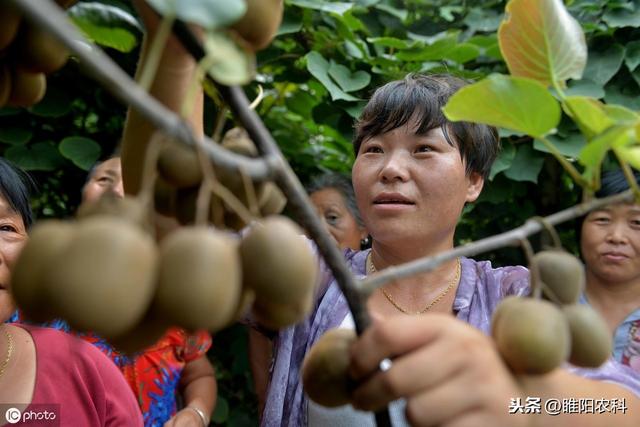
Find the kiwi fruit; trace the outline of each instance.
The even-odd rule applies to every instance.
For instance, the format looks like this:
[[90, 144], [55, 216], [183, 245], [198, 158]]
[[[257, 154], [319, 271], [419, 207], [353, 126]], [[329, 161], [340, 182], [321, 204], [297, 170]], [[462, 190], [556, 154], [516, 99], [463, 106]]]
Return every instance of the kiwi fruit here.
[[541, 251], [534, 255], [532, 262], [537, 265], [542, 283], [542, 289], [545, 297], [555, 302], [562, 304], [572, 304], [576, 302], [583, 291], [585, 284], [585, 274], [584, 267], [580, 260], [571, 254], [561, 250], [548, 250], [546, 251]]
[[85, 202], [81, 204], [76, 213], [77, 219], [83, 219], [96, 216], [111, 216], [120, 218], [139, 226], [144, 230], [151, 231], [151, 215], [149, 210], [135, 197], [127, 196], [123, 198], [117, 196], [111, 192], [105, 192], [97, 201]]
[[26, 317], [36, 322], [42, 323], [54, 319], [56, 315], [49, 301], [50, 293], [56, 292], [56, 288], [52, 289], [46, 286], [45, 276], [57, 268], [54, 262], [55, 257], [64, 250], [74, 236], [74, 228], [71, 223], [58, 220], [44, 220], [38, 222], [30, 232], [30, 238], [22, 250], [12, 272], [11, 285], [14, 299]]
[[186, 227], [175, 231], [162, 241], [160, 248], [160, 263], [158, 287], [154, 303], [157, 312], [174, 324], [190, 330], [205, 329], [214, 332], [229, 324], [237, 309], [241, 293], [241, 267], [237, 249], [237, 240], [229, 234], [204, 227]]
[[0, 5], [0, 51], [4, 50], [12, 43], [16, 36], [21, 20], [21, 12], [14, 6], [4, 0]]
[[192, 147], [173, 141], [167, 141], [161, 151], [158, 160], [158, 170], [159, 176], [171, 185], [179, 189], [197, 186], [202, 180], [203, 176], [198, 157], [197, 151]]
[[287, 203], [287, 199], [280, 189], [272, 182], [266, 182], [262, 188], [258, 202], [260, 207], [260, 211], [263, 216], [275, 215], [281, 213]]
[[48, 286], [52, 292], [51, 299], [58, 313], [75, 329], [81, 331], [93, 331], [107, 339], [117, 338], [133, 328], [147, 312], [155, 291], [156, 273], [158, 257], [154, 241], [138, 227], [123, 219], [104, 216], [89, 217], [77, 224], [74, 236], [63, 251], [57, 254], [52, 262], [53, 268], [48, 278]]
[[318, 272], [317, 260], [303, 234], [302, 230], [290, 219], [280, 216], [273, 216], [255, 223], [244, 236], [240, 245], [240, 252], [242, 263], [244, 285], [255, 291], [257, 300], [284, 305], [297, 305], [312, 293], [316, 283]]
[[562, 310], [568, 322], [571, 333], [571, 353], [569, 357], [569, 362], [575, 365], [584, 367], [595, 368], [601, 365], [610, 357], [612, 350], [612, 336], [607, 325], [600, 315], [588, 305], [580, 304], [575, 304], [562, 307]]
[[268, 329], [275, 331], [295, 324], [303, 320], [308, 315], [311, 310], [313, 302], [313, 292], [307, 294], [300, 298], [300, 300], [292, 303], [282, 304], [272, 302], [262, 299], [256, 298], [253, 305], [253, 316], [258, 323]]
[[259, 154], [256, 145], [250, 138], [245, 129], [240, 127], [235, 127], [228, 130], [223, 137], [221, 144], [223, 147], [235, 153], [248, 157], [255, 157]]
[[269, 45], [275, 36], [282, 20], [283, 8], [283, 0], [246, 0], [247, 6], [247, 11], [243, 17], [231, 27], [249, 44], [250, 48], [256, 51], [263, 49]]
[[152, 346], [161, 339], [170, 327], [167, 323], [157, 317], [153, 311], [149, 310], [140, 323], [137, 324], [133, 329], [118, 337], [109, 342], [119, 351], [126, 354], [132, 354], [139, 352]]
[[7, 105], [14, 107], [28, 107], [38, 103], [44, 97], [46, 90], [46, 76], [42, 73], [33, 73], [18, 67], [12, 69], [11, 84], [11, 93]]
[[69, 56], [67, 49], [61, 44], [48, 32], [43, 28], [29, 24], [22, 27], [16, 43], [17, 60], [20, 65], [28, 71], [35, 73], [39, 72], [47, 74], [51, 73], [61, 68], [66, 62]]
[[492, 335], [499, 351], [506, 363], [515, 374], [546, 374], [561, 365], [569, 355], [571, 340], [569, 325], [559, 308], [547, 301], [528, 298], [517, 298], [520, 300], [507, 300], [504, 307], [498, 306], [492, 325]]
[[157, 177], [154, 186], [154, 207], [157, 212], [163, 215], [170, 216], [175, 216], [176, 210], [176, 197], [177, 189], [160, 177]]
[[304, 390], [311, 400], [325, 407], [336, 407], [348, 404], [350, 400], [351, 381], [348, 373], [350, 361], [350, 347], [358, 338], [353, 330], [341, 328], [328, 331], [313, 345], [305, 357], [302, 366], [302, 381]]
[[0, 108], [4, 107], [4, 105], [8, 102], [11, 92], [11, 73], [9, 68], [5, 63], [0, 62]]

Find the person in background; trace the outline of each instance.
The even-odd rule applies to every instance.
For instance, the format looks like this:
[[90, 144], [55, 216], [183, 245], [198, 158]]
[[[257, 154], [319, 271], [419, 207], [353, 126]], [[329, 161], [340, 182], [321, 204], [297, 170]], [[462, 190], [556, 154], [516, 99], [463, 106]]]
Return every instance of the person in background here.
[[[152, 346], [140, 352], [130, 356], [121, 353], [109, 343], [95, 334], [87, 333], [76, 333], [83, 339], [95, 345], [114, 361], [122, 373], [137, 398], [143, 417], [145, 427], [166, 426], [207, 427], [216, 402], [217, 386], [213, 368], [206, 354], [211, 345], [211, 335], [206, 331], [188, 332], [180, 328], [172, 327]], [[91, 168], [88, 178], [82, 189], [82, 203], [94, 203], [105, 194], [110, 193], [119, 198], [124, 197], [120, 157], [116, 156], [98, 163]], [[57, 319], [45, 325], [75, 334], [63, 320]]]
[[[10, 404], [20, 411], [50, 411], [59, 426], [143, 426], [142, 418], [134, 396], [121, 374], [109, 359], [96, 348], [82, 340], [57, 330], [24, 324], [7, 322], [14, 315], [15, 305], [11, 296], [11, 271], [22, 248], [28, 239], [28, 231], [33, 221], [33, 217], [29, 203], [29, 194], [26, 175], [0, 157], [0, 404]], [[8, 422], [19, 421], [20, 415], [14, 411], [11, 416], [6, 405], [7, 413], [2, 415]]]
[[[640, 375], [640, 203], [618, 203], [605, 206], [591, 212], [583, 218], [580, 228], [580, 249], [586, 270], [586, 290], [580, 301], [589, 304], [602, 315], [608, 325], [614, 340], [613, 357], [620, 362], [631, 367]], [[603, 172], [601, 180], [601, 188], [595, 193], [598, 198], [611, 196], [629, 189], [629, 184], [621, 169]], [[635, 171], [634, 179], [640, 183], [640, 173]]]
[[350, 177], [336, 173], [325, 173], [314, 178], [307, 187], [307, 192], [320, 217], [328, 230], [334, 238], [341, 249], [350, 249], [354, 250], [365, 249], [369, 243], [369, 238], [358, 209]]

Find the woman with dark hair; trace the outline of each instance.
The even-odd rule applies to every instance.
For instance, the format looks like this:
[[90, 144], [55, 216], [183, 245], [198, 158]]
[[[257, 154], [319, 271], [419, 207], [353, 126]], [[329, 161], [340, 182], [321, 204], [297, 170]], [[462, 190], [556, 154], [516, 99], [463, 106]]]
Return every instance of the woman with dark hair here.
[[[11, 404], [19, 411], [48, 411], [59, 426], [142, 426], [142, 418], [133, 394], [115, 365], [95, 347], [66, 333], [52, 329], [20, 324], [4, 323], [16, 309], [10, 293], [11, 271], [21, 250], [28, 238], [27, 230], [33, 220], [29, 204], [28, 177], [0, 157], [0, 403]], [[20, 413], [13, 411], [11, 415], [7, 411], [7, 422], [19, 421]]]
[[[632, 368], [640, 374], [640, 205], [636, 203], [617, 203], [595, 210], [584, 217], [580, 229], [580, 247], [586, 270], [586, 291], [582, 301], [591, 305], [602, 315], [608, 325], [614, 339], [613, 358]], [[617, 194], [629, 189], [629, 184], [621, 169], [602, 173], [601, 187], [595, 196], [605, 197]], [[635, 171], [634, 179], [640, 183], [640, 173]]]
[[367, 248], [369, 242], [367, 233], [359, 213], [350, 177], [336, 173], [327, 173], [314, 177], [306, 189], [312, 202], [330, 234], [334, 237], [341, 249], [351, 249], [355, 250]]

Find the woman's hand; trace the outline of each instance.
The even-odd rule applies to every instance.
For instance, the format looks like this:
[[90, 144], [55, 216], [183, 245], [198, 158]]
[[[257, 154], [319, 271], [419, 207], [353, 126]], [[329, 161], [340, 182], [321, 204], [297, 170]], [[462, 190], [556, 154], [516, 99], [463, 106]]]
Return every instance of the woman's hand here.
[[[406, 417], [412, 425], [423, 426], [528, 426], [530, 422], [528, 416], [509, 415], [509, 406], [511, 399], [521, 397], [524, 393], [501, 359], [490, 338], [469, 325], [448, 315], [431, 314], [418, 317], [398, 317], [375, 322], [359, 339], [352, 348], [351, 374], [360, 384], [353, 393], [353, 405], [359, 409], [373, 411], [379, 410], [392, 401], [402, 397], [407, 399]], [[393, 359], [391, 367], [384, 372], [376, 370], [384, 359]]]
[[186, 407], [179, 411], [170, 419], [166, 422], [163, 427], [207, 427], [198, 413], [192, 408]]

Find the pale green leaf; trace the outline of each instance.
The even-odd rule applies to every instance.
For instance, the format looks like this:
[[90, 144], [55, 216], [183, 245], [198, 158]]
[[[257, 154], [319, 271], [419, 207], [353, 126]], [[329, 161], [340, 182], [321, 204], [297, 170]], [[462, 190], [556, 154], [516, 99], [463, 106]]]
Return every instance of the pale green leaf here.
[[561, 117], [561, 110], [558, 103], [541, 83], [528, 79], [494, 74], [479, 82], [462, 88], [452, 96], [443, 110], [449, 120], [479, 122], [523, 132], [536, 137], [541, 137], [556, 127]]
[[624, 124], [626, 125], [614, 125], [607, 130], [590, 141], [581, 152], [579, 156], [580, 163], [585, 166], [585, 170], [583, 174], [589, 181], [593, 181], [594, 177], [599, 176], [599, 171], [606, 154], [610, 149], [623, 147], [627, 144], [635, 139], [635, 134], [633, 126]]
[[617, 122], [626, 122], [624, 121], [635, 122], [640, 120], [640, 115], [636, 112], [622, 106], [618, 105], [604, 104], [604, 110], [609, 117], [613, 120]]
[[227, 26], [239, 20], [246, 12], [247, 7], [245, 0], [146, 0], [158, 11], [164, 15], [172, 14], [184, 21], [197, 24], [209, 30], [213, 30]]
[[632, 147], [625, 147], [620, 149], [619, 152], [622, 158], [628, 162], [634, 169], [640, 170], [640, 146], [634, 146]]
[[122, 8], [111, 5], [95, 2], [80, 2], [69, 9], [68, 14], [72, 20], [83, 32], [87, 38], [100, 45], [115, 49], [119, 51], [127, 53], [137, 46], [138, 40], [142, 33], [142, 28], [136, 18]]
[[498, 31], [498, 37], [502, 54], [512, 75], [535, 79], [547, 86], [555, 81], [562, 86], [567, 79], [581, 79], [587, 58], [587, 48], [585, 38], [579, 23], [568, 13], [561, 0], [511, 0], [506, 7], [506, 16]]
[[568, 115], [572, 117], [584, 135], [589, 139], [605, 130], [615, 122], [609, 117], [604, 109], [604, 104], [592, 98], [576, 96], [566, 98], [563, 104], [563, 108]]
[[249, 83], [253, 78], [255, 74], [255, 55], [239, 46], [235, 41], [225, 33], [219, 32], [208, 32], [206, 36], [204, 47], [206, 52], [206, 56], [203, 62], [208, 74], [216, 81], [225, 85], [243, 85]]
[[301, 8], [317, 10], [334, 14], [341, 15], [347, 12], [353, 7], [353, 3], [345, 2], [328, 2], [324, 1], [302, 0], [288, 0], [287, 5], [297, 6]]
[[356, 101], [359, 99], [348, 94], [338, 87], [329, 76], [329, 72], [330, 64], [321, 54], [315, 51], [311, 51], [305, 56], [308, 70], [316, 79], [318, 79], [329, 92], [333, 101], [341, 99], [348, 101]]
[[101, 153], [101, 147], [97, 142], [89, 138], [81, 137], [67, 137], [62, 140], [59, 145], [58, 148], [61, 154], [66, 158], [72, 161], [75, 165], [84, 170], [87, 171], [96, 163]]
[[345, 66], [337, 64], [332, 61], [328, 70], [329, 74], [335, 82], [337, 82], [341, 89], [346, 92], [351, 92], [359, 90], [366, 87], [371, 82], [371, 77], [367, 72], [360, 70], [353, 73]]

